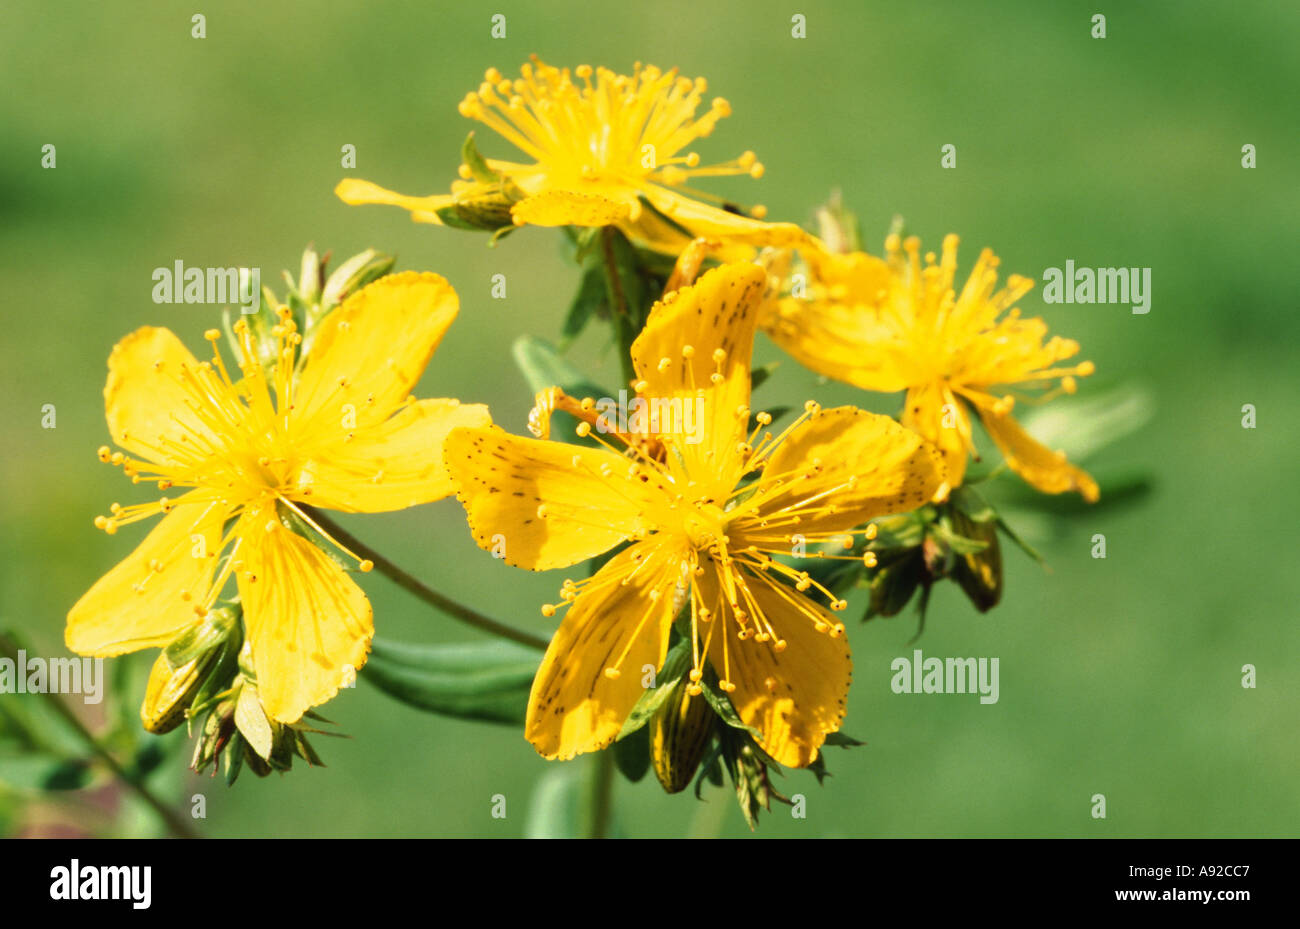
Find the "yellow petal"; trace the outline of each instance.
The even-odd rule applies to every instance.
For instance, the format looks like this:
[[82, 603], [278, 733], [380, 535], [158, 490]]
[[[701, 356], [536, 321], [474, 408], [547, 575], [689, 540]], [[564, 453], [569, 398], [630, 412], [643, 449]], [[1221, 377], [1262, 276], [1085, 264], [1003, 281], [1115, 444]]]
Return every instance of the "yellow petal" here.
[[295, 391], [293, 425], [297, 436], [311, 442], [313, 430], [323, 429], [327, 441], [343, 429], [362, 428], [384, 422], [411, 392], [436, 348], [458, 312], [458, 296], [445, 278], [433, 273], [405, 272], [383, 277], [350, 296], [341, 306], [328, 314], [319, 329]]
[[484, 550], [500, 552], [507, 563], [532, 570], [544, 570], [572, 565], [604, 552], [636, 534], [651, 530], [665, 518], [662, 512], [672, 500], [658, 473], [649, 467], [634, 469], [632, 460], [605, 450], [512, 436], [496, 427], [488, 429], [455, 429], [444, 442], [444, 459], [466, 513], [473, 538]]
[[185, 503], [182, 497], [173, 511], [164, 517], [129, 556], [108, 572], [68, 612], [65, 640], [69, 649], [82, 655], [109, 657], [146, 648], [165, 646], [198, 618], [194, 607], [205, 602], [217, 560], [225, 509], [205, 503]]
[[[581, 753], [600, 749], [613, 742], [632, 708], [645, 692], [643, 667], [662, 668], [673, 616], [673, 592], [681, 574], [683, 552], [649, 541], [630, 547], [610, 560], [571, 606], [548, 649], [532, 686], [526, 723], [526, 737], [543, 757], [564, 760]], [[617, 664], [617, 678], [611, 678], [605, 670]]]
[[756, 246], [791, 247], [809, 243], [811, 237], [804, 229], [792, 223], [769, 223], [714, 207], [664, 187], [653, 187], [644, 194], [660, 212], [688, 230], [692, 237], [715, 238], [730, 242]]
[[353, 433], [341, 427], [336, 440], [320, 444], [299, 468], [293, 493], [294, 499], [331, 509], [354, 512], [379, 512], [395, 510], [442, 499], [455, 490], [443, 462], [443, 443], [450, 430], [459, 427], [485, 427], [492, 424], [487, 406], [476, 404], [461, 404], [455, 399], [426, 399], [412, 403], [381, 424]]
[[282, 723], [296, 722], [308, 709], [330, 700], [366, 661], [373, 632], [372, 609], [365, 595], [335, 561], [307, 540], [281, 525], [270, 509], [244, 514], [241, 535], [243, 542], [237, 556], [244, 564], [236, 574], [261, 700], [268, 716]]
[[889, 266], [878, 258], [862, 253], [827, 255], [816, 249], [804, 249], [811, 281], [791, 278], [792, 295], [768, 305], [762, 321], [763, 330], [785, 351], [814, 372], [869, 390], [894, 393], [909, 385], [896, 340], [897, 332], [881, 317], [874, 304], [889, 285]]
[[[735, 485], [740, 457], [735, 445], [745, 437], [749, 419], [740, 409], [749, 405], [753, 339], [767, 281], [766, 271], [753, 263], [736, 263], [710, 270], [692, 285], [670, 293], [653, 307], [645, 327], [633, 344], [631, 353], [636, 372], [645, 385], [640, 395], [650, 403], [666, 401], [693, 404], [690, 411], [684, 410], [680, 422], [660, 423], [661, 433], [681, 455], [692, 478], [700, 482], [700, 495], [714, 498], [720, 504]], [[685, 420], [688, 413], [695, 414], [689, 423]]]
[[[845, 532], [883, 514], [908, 512], [930, 501], [946, 480], [940, 451], [890, 418], [848, 406], [818, 411], [794, 429], [765, 465], [758, 493], [753, 499], [756, 512], [736, 527], [739, 538], [791, 533], [814, 534]], [[765, 529], [755, 525], [759, 519], [768, 521]]]
[[[765, 643], [752, 636], [743, 641], [737, 637], [737, 626], [729, 619], [712, 632], [707, 655], [716, 674], [736, 685], [729, 697], [744, 722], [759, 731], [760, 746], [780, 764], [801, 768], [813, 762], [828, 733], [837, 731], [845, 713], [852, 668], [849, 643], [843, 632], [833, 637], [830, 632], [840, 621], [834, 614], [790, 588], [774, 584], [764, 578], [748, 576], [744, 580], [754, 601], [741, 606], [749, 612], [756, 607], [771, 628], [774, 637]], [[717, 578], [704, 585], [704, 596], [717, 600]], [[777, 653], [775, 643], [783, 638], [787, 648]], [[815, 630], [819, 621], [828, 631]], [[720, 612], [712, 622], [724, 622]]]
[[[678, 256], [694, 241], [698, 238], [689, 231], [667, 220], [661, 213], [653, 209], [640, 209], [633, 220], [618, 224], [620, 231], [638, 246], [667, 255]], [[709, 255], [722, 263], [752, 261], [758, 256], [758, 250], [755, 246], [720, 238], [709, 238], [714, 245]]]
[[194, 411], [199, 396], [188, 385], [186, 372], [192, 373], [200, 364], [174, 334], [166, 328], [142, 327], [119, 341], [111, 353], [108, 364], [109, 372], [104, 392], [108, 427], [115, 444], [149, 461], [166, 465], [191, 464], [203, 456], [196, 445], [220, 445], [221, 441]]
[[630, 204], [597, 194], [558, 189], [549, 190], [523, 200], [513, 206], [511, 212], [516, 224], [543, 226], [585, 226], [596, 227], [610, 225], [626, 220], [631, 213]]
[[372, 204], [395, 205], [421, 215], [419, 221], [441, 224], [441, 220], [436, 215], [436, 211], [455, 203], [455, 197], [451, 195], [436, 195], [421, 197], [403, 195], [386, 189], [367, 181], [353, 178], [345, 178], [335, 188], [336, 195], [348, 205]]
[[1002, 452], [1008, 466], [1032, 486], [1043, 492], [1055, 494], [1071, 491], [1078, 491], [1087, 502], [1094, 502], [1099, 499], [1099, 487], [1093, 478], [1082, 469], [1069, 463], [1064, 452], [1050, 450], [1027, 434], [1009, 413], [998, 414], [995, 410], [996, 401], [988, 395], [971, 392], [967, 395], [978, 407], [981, 419], [990, 436]]
[[952, 391], [939, 383], [928, 384], [910, 389], [907, 395], [901, 423], [938, 447], [943, 453], [949, 485], [955, 487], [962, 483], [972, 443], [969, 416]]

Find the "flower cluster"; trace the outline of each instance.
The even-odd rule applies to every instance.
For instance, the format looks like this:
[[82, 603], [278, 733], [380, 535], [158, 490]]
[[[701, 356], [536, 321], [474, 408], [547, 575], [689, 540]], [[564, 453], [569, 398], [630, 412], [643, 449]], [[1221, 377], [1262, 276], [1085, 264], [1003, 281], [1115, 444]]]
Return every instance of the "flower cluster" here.
[[[694, 149], [731, 110], [724, 98], [706, 102], [707, 82], [639, 63], [629, 76], [586, 66], [558, 69], [535, 59], [511, 79], [492, 68], [458, 108], [518, 150], [517, 160], [482, 157], [471, 132], [448, 193], [408, 197], [350, 177], [335, 190], [343, 202], [400, 205], [417, 221], [502, 235], [522, 226], [564, 226], [585, 274], [566, 334], [602, 317], [614, 326], [632, 418], [609, 416], [571, 362], [548, 349], [529, 372], [538, 396], [528, 436], [500, 428], [482, 405], [410, 395], [460, 306], [453, 287], [436, 273], [392, 272], [392, 261], [367, 252], [330, 276], [312, 251], [285, 301], [266, 291], [259, 311], [205, 332], [211, 360], [199, 361], [170, 329], [144, 327], [125, 337], [110, 355], [105, 408], [112, 442], [98, 457], [159, 494], [148, 502], [113, 506], [94, 523], [107, 533], [161, 515], [147, 537], [69, 610], [66, 638], [74, 652], [101, 657], [160, 647], [141, 717], [149, 731], [199, 727], [195, 766], [246, 763], [259, 773], [286, 768], [293, 754], [315, 764], [306, 722], [366, 665], [375, 631], [370, 603], [354, 575], [376, 567], [447, 611], [494, 631], [510, 630], [434, 594], [336, 528], [321, 510], [373, 514], [458, 497], [474, 541], [510, 565], [536, 571], [591, 566], [587, 575], [565, 580], [544, 616], [564, 615], [539, 661], [519, 723], [539, 753], [554, 760], [639, 742], [665, 790], [729, 773], [748, 820], [776, 796], [768, 773], [782, 766], [823, 771], [823, 746], [856, 744], [841, 732], [852, 676], [848, 629], [842, 619], [852, 587], [871, 588], [870, 616], [896, 613], [915, 590], [952, 576], [983, 610], [1002, 595], [996, 517], [973, 491], [968, 462], [980, 459], [977, 420], [1010, 469], [1040, 492], [1098, 499], [1098, 483], [1063, 455], [1035, 441], [1011, 414], [1018, 403], [1073, 391], [1092, 363], [1066, 364], [1080, 349], [1016, 307], [1032, 282], [1012, 274], [999, 289], [996, 257], [986, 249], [959, 286], [956, 236], [923, 258], [918, 238], [889, 234], [879, 256], [861, 250], [842, 210], [823, 212], [819, 235], [688, 188], [698, 178], [765, 174], [754, 153], [707, 165]], [[755, 406], [754, 343], [760, 331], [807, 368], [870, 392], [903, 393], [899, 419], [804, 398], [790, 406]], [[428, 690], [418, 701], [374, 667], [380, 687], [435, 710], [509, 720], [508, 710], [482, 710], [482, 689], [443, 701]]]

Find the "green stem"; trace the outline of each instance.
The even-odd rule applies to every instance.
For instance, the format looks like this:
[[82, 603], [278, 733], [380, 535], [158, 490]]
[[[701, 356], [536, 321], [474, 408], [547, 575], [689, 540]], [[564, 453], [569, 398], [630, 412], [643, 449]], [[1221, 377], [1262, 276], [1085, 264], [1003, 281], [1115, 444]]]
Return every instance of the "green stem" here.
[[587, 838], [598, 839], [607, 838], [610, 827], [615, 764], [614, 751], [610, 748], [595, 753], [592, 760], [586, 797], [585, 834]]
[[636, 336], [636, 326], [631, 318], [615, 252], [615, 237], [621, 235], [615, 226], [605, 226], [600, 229], [600, 238], [608, 295], [612, 310], [612, 320], [615, 327], [621, 362], [625, 381], [629, 383], [637, 378], [631, 359], [631, 345]]
[[312, 519], [328, 534], [360, 557], [372, 561], [376, 570], [410, 593], [442, 612], [462, 622], [497, 636], [544, 651], [549, 647], [548, 640], [501, 623], [445, 596], [429, 587], [353, 536], [319, 510], [309, 507], [303, 507]]
[[[200, 838], [192, 825], [156, 796], [138, 774], [128, 772], [86, 726], [82, 721], [56, 694], [45, 692], [43, 696], [51, 708], [74, 730], [96, 758], [100, 761], [121, 781], [157, 813], [174, 835], [179, 838]], [[6, 636], [0, 634], [0, 653], [16, 663], [19, 657], [16, 645]]]

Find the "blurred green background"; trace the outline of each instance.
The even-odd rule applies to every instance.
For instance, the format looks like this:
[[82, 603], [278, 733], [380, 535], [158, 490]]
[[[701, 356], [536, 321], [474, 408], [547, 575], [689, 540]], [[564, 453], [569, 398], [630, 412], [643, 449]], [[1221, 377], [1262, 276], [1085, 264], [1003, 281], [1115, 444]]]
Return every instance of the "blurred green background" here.
[[[107, 356], [116, 339], [143, 323], [170, 325], [197, 350], [215, 309], [151, 303], [154, 267], [258, 265], [269, 282], [311, 242], [341, 258], [370, 246], [397, 253], [400, 268], [439, 270], [459, 289], [463, 309], [416, 393], [487, 402], [505, 428], [522, 433], [531, 397], [508, 352], [517, 334], [556, 335], [577, 280], [553, 230], [527, 230], [488, 250], [485, 237], [413, 224], [396, 208], [346, 208], [330, 192], [345, 172], [412, 194], [444, 191], [468, 128], [455, 105], [492, 64], [509, 73], [535, 51], [554, 65], [593, 63], [627, 71], [636, 59], [704, 76], [735, 110], [699, 148], [707, 162], [753, 148], [768, 167], [765, 178], [720, 180], [710, 190], [769, 206], [771, 218], [810, 222], [813, 207], [839, 186], [876, 251], [895, 212], [933, 248], [949, 230], [962, 234], [961, 275], [985, 244], [1040, 285], [1020, 305], [1082, 344], [1099, 369], [1080, 397], [1108, 382], [1142, 385], [1159, 405], [1152, 422], [1102, 453], [1105, 469], [1149, 469], [1159, 483], [1144, 505], [1086, 515], [1037, 536], [1050, 571], [1008, 547], [1006, 602], [982, 617], [954, 589], [938, 589], [920, 646], [928, 656], [999, 656], [1002, 698], [893, 695], [889, 668], [917, 628], [910, 613], [852, 629], [856, 673], [845, 730], [868, 746], [830, 752], [827, 784], [795, 771], [779, 786], [808, 797], [804, 821], [775, 806], [760, 836], [1280, 836], [1300, 832], [1296, 535], [1297, 395], [1296, 217], [1300, 212], [1298, 9], [1275, 3], [837, 4], [822, 2], [435, 4], [425, 2], [62, 4], [9, 0], [0, 12], [0, 245], [5, 313], [0, 355], [0, 624], [18, 627], [46, 654], [60, 653], [66, 609], [144, 533], [108, 538], [90, 526], [110, 501], [145, 499], [93, 453], [107, 438], [101, 398]], [[234, 785], [182, 775], [190, 745], [180, 743], [158, 784], [174, 796], [207, 795], [202, 832], [216, 836], [518, 836], [547, 803], [534, 786], [563, 767], [539, 759], [517, 730], [435, 718], [397, 704], [363, 682], [325, 708], [352, 738], [317, 742], [329, 767]], [[472, 546], [457, 503], [448, 501], [397, 514], [344, 519], [348, 527], [430, 584], [495, 616], [544, 634], [552, 625], [537, 612], [563, 578], [513, 570]], [[749, 835], [729, 791], [666, 797], [653, 779], [616, 786], [617, 831], [632, 836]], [[1152, 267], [1152, 312], [1142, 317], [1119, 305], [1042, 305], [1042, 270], [1072, 259], [1079, 265]], [[476, 636], [372, 575], [365, 581], [381, 636], [415, 641], [469, 641]], [[788, 360], [759, 397], [896, 407], [896, 400], [825, 383]], [[78, 797], [33, 800], [8, 821], [12, 832], [78, 822]], [[593, 336], [571, 352], [595, 377], [617, 380], [614, 356]], [[486, 155], [513, 156], [505, 142], [480, 132]], [[508, 299], [490, 299], [490, 277], [507, 274]], [[940, 169], [940, 146], [956, 145], [957, 169]], [[1093, 533], [1106, 534], [1108, 558], [1089, 557]], [[41, 169], [41, 145], [57, 145], [57, 169]], [[1093, 13], [1108, 15], [1106, 39], [1090, 38]], [[1106, 794], [1107, 819], [1090, 818], [1092, 794]], [[490, 38], [491, 14], [506, 15], [507, 38]], [[56, 404], [57, 429], [41, 429], [42, 404]], [[207, 38], [191, 38], [192, 13], [207, 15]], [[357, 169], [340, 169], [342, 145], [356, 145]], [[507, 819], [490, 818], [492, 795], [507, 796]], [[1244, 403], [1258, 407], [1258, 429], [1241, 428]], [[807, 39], [791, 38], [792, 14], [807, 16]], [[1240, 686], [1245, 663], [1258, 667], [1258, 689]], [[1240, 166], [1245, 143], [1257, 146], [1258, 168]], [[760, 361], [781, 356], [763, 339]]]

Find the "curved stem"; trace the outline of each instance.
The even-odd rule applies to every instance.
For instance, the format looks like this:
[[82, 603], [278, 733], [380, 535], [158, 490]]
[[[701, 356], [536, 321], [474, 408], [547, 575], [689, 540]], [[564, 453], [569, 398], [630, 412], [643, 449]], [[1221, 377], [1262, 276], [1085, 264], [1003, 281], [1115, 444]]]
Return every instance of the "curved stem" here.
[[429, 587], [359, 540], [315, 508], [303, 507], [323, 530], [359, 556], [372, 561], [376, 570], [410, 593], [442, 612], [462, 622], [497, 636], [544, 651], [549, 647], [548, 640], [501, 623], [445, 596]]
[[[155, 811], [174, 835], [179, 838], [200, 838], [192, 825], [154, 794], [139, 775], [127, 771], [86, 726], [78, 716], [54, 693], [42, 692], [43, 696], [51, 707], [78, 735], [96, 758], [100, 761], [123, 783]], [[16, 662], [19, 658], [16, 647], [9, 638], [0, 634], [0, 654]]]
[[612, 747], [595, 753], [592, 762], [586, 795], [586, 807], [584, 821], [586, 838], [600, 839], [608, 837], [611, 816], [615, 761]]

